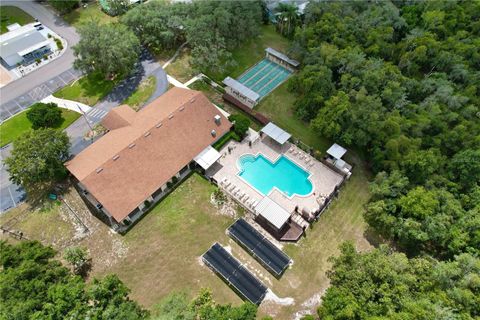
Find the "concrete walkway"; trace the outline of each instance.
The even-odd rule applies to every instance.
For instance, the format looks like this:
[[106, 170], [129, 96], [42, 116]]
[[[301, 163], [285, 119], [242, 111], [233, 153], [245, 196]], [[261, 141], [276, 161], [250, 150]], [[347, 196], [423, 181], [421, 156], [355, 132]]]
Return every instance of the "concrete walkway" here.
[[189, 42], [185, 42], [177, 49], [175, 53], [162, 67], [164, 69], [176, 59], [180, 53], [184, 46], [185, 47], [188, 43]]
[[52, 95], [49, 96], [41, 100], [42, 103], [54, 103], [58, 105], [58, 107], [74, 111], [82, 114], [87, 113], [92, 109], [90, 106], [83, 104], [82, 103], [70, 100], [57, 98]]
[[190, 89], [187, 86], [176, 79], [169, 75], [167, 75], [168, 82], [169, 82], [173, 85], [177, 87], [188, 89]]

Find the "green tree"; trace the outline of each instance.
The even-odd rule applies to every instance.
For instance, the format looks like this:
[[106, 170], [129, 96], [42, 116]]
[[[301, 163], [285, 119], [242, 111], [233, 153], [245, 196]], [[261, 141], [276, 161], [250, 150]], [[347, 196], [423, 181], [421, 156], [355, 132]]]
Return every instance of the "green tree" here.
[[52, 184], [66, 176], [66, 169], [62, 163], [68, 159], [70, 143], [68, 137], [63, 131], [59, 131], [52, 129], [39, 129], [35, 131], [29, 131], [24, 134], [13, 142], [13, 148], [10, 156], [4, 160], [11, 180], [15, 183], [24, 187], [29, 195], [34, 201], [37, 196], [41, 196], [51, 188]]
[[229, 120], [234, 124], [233, 128], [235, 133], [241, 138], [245, 137], [246, 132], [247, 132], [250, 126], [251, 122], [249, 118], [241, 114], [234, 114], [236, 115], [231, 115], [229, 116]]
[[108, 6], [108, 11], [107, 13], [113, 16], [121, 15], [127, 12], [130, 6], [130, 1], [128, 0], [105, 0], [106, 6], [107, 8]]
[[110, 274], [99, 280], [94, 278], [92, 285], [87, 289], [87, 296], [91, 304], [90, 313], [92, 319], [106, 319], [110, 320], [121, 319], [133, 320], [138, 319], [143, 319], [148, 316], [148, 312], [140, 307], [136, 302], [129, 299], [128, 295], [130, 291], [115, 274]]
[[463, 187], [467, 189], [471, 189], [480, 184], [480, 149], [474, 150], [470, 149], [466, 149], [454, 155], [450, 162], [449, 167], [450, 174], [452, 178], [459, 182]]
[[63, 121], [62, 112], [58, 105], [54, 103], [44, 103], [38, 102], [31, 106], [26, 112], [27, 118], [32, 124], [32, 129], [45, 128], [52, 128], [59, 127]]
[[290, 38], [293, 36], [295, 29], [300, 23], [300, 17], [297, 5], [293, 4], [285, 3], [280, 2], [275, 10], [276, 12], [277, 28], [281, 34], [285, 36]]
[[52, 5], [51, 6], [62, 14], [65, 14], [70, 12], [79, 6], [80, 2], [79, 0], [48, 0], [48, 4]]
[[185, 34], [186, 20], [189, 15], [189, 5], [182, 3], [177, 3], [171, 4], [159, 1], [150, 1], [140, 6], [137, 6], [121, 17], [121, 22], [129, 27], [137, 36], [145, 46], [155, 51], [168, 50], [175, 48], [185, 41]]
[[128, 75], [134, 68], [135, 63], [138, 61], [139, 54], [141, 49], [139, 40], [132, 31], [122, 24], [100, 24], [95, 21], [91, 21], [79, 27], [80, 40], [78, 44], [73, 47], [75, 57], [74, 66], [79, 69], [87, 73], [98, 72], [108, 78], [120, 77]]
[[396, 253], [384, 246], [367, 253], [357, 253], [351, 242], [341, 245], [341, 253], [339, 257], [330, 259], [333, 264], [332, 269], [328, 274], [331, 281], [331, 285], [322, 299], [322, 304], [318, 309], [318, 315], [323, 319], [442, 319], [446, 318], [473, 319], [479, 316], [478, 297], [479, 284], [473, 284], [479, 279], [480, 271], [480, 260], [472, 255], [464, 254], [456, 257], [454, 261], [442, 262], [425, 258], [408, 259], [404, 254]]
[[83, 274], [85, 270], [84, 270], [88, 264], [88, 256], [87, 252], [85, 248], [77, 247], [68, 247], [64, 252], [64, 259], [71, 264], [73, 268], [73, 272], [76, 274]]
[[176, 319], [180, 320], [222, 320], [226, 319], [233, 320], [252, 320], [256, 319], [257, 307], [250, 303], [245, 303], [235, 307], [229, 304], [223, 305], [216, 303], [213, 299], [211, 291], [207, 289], [202, 289], [196, 297], [190, 303], [187, 299], [186, 294], [173, 292], [161, 301], [155, 308], [153, 320], [172, 320]]
[[128, 299], [127, 295], [129, 291], [115, 275], [109, 275], [101, 280], [94, 279], [92, 284], [88, 289], [81, 277], [71, 274], [67, 268], [63, 267], [59, 261], [53, 259], [56, 253], [51, 247], [46, 247], [35, 241], [27, 241], [12, 245], [0, 240], [0, 260], [2, 271], [0, 275], [0, 319], [50, 319], [54, 320], [67, 319], [123, 319], [134, 320], [145, 319], [149, 313], [139, 307], [137, 303]]
[[[389, 1], [374, 4], [367, 2], [310, 2], [306, 9], [304, 25], [296, 30], [293, 46], [301, 59], [303, 69], [292, 78], [288, 87], [298, 96], [295, 105], [297, 115], [310, 122], [312, 127], [318, 134], [353, 147], [360, 147], [374, 173], [385, 172], [387, 178], [391, 173], [392, 183], [400, 183], [402, 188], [398, 189], [385, 179], [381, 184], [375, 184], [376, 192], [366, 207], [365, 218], [371, 226], [411, 254], [431, 254], [444, 260], [462, 252], [476, 252], [476, 219], [472, 219], [472, 225], [465, 222], [475, 207], [479, 177], [478, 170], [478, 151], [480, 147], [480, 124], [477, 107], [480, 103], [476, 81], [479, 57], [474, 45], [480, 44], [478, 32], [478, 4], [470, 2], [438, 3]], [[433, 196], [439, 202], [433, 211], [419, 204], [424, 200], [429, 202]]]

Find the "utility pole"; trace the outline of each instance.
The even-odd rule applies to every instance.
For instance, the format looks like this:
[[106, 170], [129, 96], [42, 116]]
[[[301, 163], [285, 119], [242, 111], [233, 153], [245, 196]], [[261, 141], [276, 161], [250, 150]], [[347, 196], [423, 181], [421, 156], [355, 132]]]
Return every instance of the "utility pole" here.
[[94, 131], [87, 117], [85, 112], [84, 111], [77, 102], [77, 106], [84, 118], [91, 131], [92, 135], [91, 133], [91, 144], [93, 144], [93, 138], [94, 140], [93, 134], [94, 136]]

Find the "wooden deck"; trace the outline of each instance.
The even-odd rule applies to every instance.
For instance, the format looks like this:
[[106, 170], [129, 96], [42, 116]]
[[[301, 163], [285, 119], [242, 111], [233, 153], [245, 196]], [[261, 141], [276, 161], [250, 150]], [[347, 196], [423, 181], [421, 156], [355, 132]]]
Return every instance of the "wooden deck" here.
[[258, 217], [254, 220], [259, 224], [276, 239], [280, 241], [294, 242], [298, 241], [304, 232], [303, 228], [294, 221], [290, 221], [279, 231], [275, 229]]

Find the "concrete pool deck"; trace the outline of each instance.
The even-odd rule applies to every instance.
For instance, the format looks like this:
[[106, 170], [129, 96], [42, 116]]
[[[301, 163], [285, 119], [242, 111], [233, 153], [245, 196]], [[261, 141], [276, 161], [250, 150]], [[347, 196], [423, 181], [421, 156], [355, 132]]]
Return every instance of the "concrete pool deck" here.
[[[295, 195], [289, 197], [275, 188], [270, 192], [268, 196], [289, 212], [293, 213], [297, 205], [300, 211], [304, 208], [313, 213], [319, 210], [325, 201], [343, 181], [343, 176], [339, 174], [307, 154], [294, 145], [288, 142], [281, 146], [266, 136], [256, 140], [250, 148], [248, 137], [241, 142], [231, 141], [224, 146], [220, 152], [222, 156], [215, 165], [210, 168], [205, 175], [212, 177], [218, 182], [220, 187], [224, 189], [230, 194], [232, 193], [230, 189], [234, 185], [239, 192], [244, 194], [242, 198], [248, 198], [249, 203], [260, 201], [264, 196], [238, 175], [239, 170], [237, 162], [240, 157], [245, 154], [256, 154], [261, 153], [273, 163], [282, 155], [284, 155], [293, 162], [307, 171], [311, 174], [309, 178], [313, 185], [313, 192], [306, 196], [301, 196]], [[230, 183], [227, 187], [220, 182], [225, 181], [226, 178]], [[253, 207], [246, 207], [252, 212]], [[227, 152], [230, 147], [231, 153]]]

